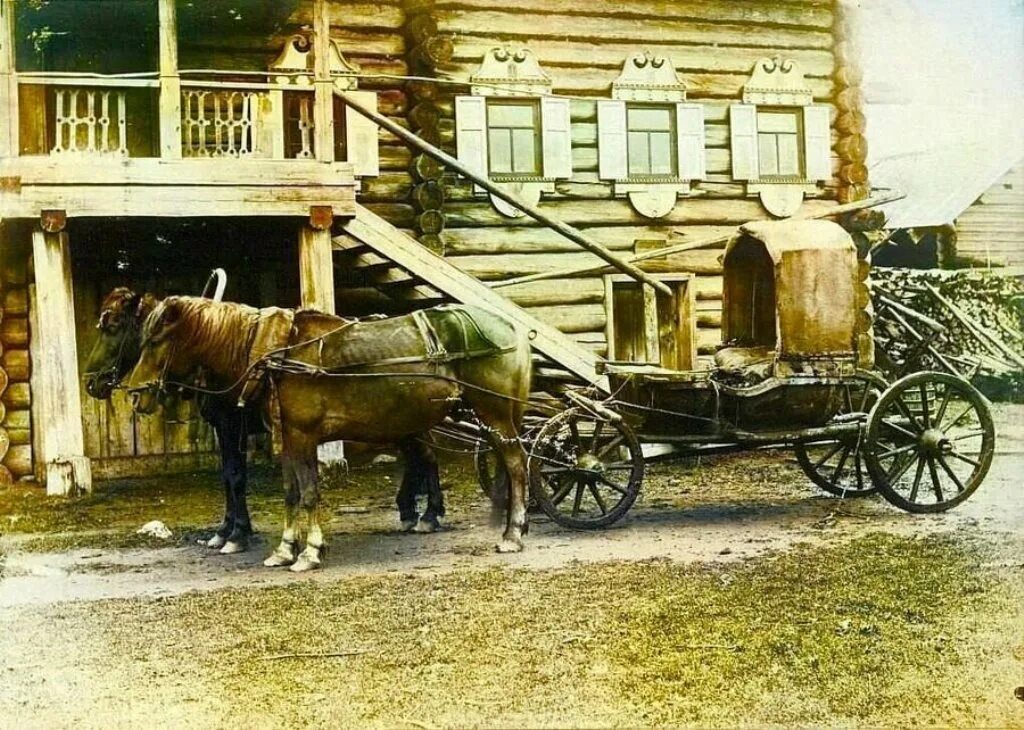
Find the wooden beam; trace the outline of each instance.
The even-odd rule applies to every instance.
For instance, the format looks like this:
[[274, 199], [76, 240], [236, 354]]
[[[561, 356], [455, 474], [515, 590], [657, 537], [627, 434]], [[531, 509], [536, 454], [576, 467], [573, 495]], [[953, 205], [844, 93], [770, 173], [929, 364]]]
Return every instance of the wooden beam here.
[[314, 142], [316, 159], [324, 162], [333, 161], [335, 147], [333, 109], [333, 81], [330, 75], [330, 20], [328, 0], [313, 0], [314, 58]]
[[330, 230], [318, 229], [308, 225], [302, 225], [299, 236], [299, 260], [301, 303], [302, 308], [312, 308], [330, 314], [335, 314], [335, 295], [332, 254], [333, 248]]
[[0, 0], [0, 157], [16, 157], [19, 153], [19, 121], [18, 92], [15, 59], [15, 8], [12, 0]]
[[40, 419], [34, 424], [41, 433], [47, 495], [67, 495], [91, 491], [92, 481], [90, 460], [85, 456], [77, 351], [69, 245], [66, 231], [50, 233], [38, 228], [32, 234], [38, 330], [35, 335], [38, 339], [39, 360], [36, 364], [35, 398], [39, 400], [36, 412]]
[[178, 69], [178, 48], [176, 10], [176, 0], [158, 0], [159, 40], [159, 67], [160, 95], [159, 100], [161, 157], [165, 159], [181, 159], [181, 84]]
[[426, 142], [381, 114], [364, 106], [348, 94], [337, 92], [348, 106], [417, 149], [471, 180], [492, 195], [519, 209], [538, 222], [558, 232], [570, 240], [607, 262], [618, 270], [668, 296], [672, 295], [671, 289], [586, 236], [579, 230], [557, 219], [550, 217], [535, 206], [527, 204], [508, 192], [504, 188], [473, 172], [456, 159], [442, 150]]

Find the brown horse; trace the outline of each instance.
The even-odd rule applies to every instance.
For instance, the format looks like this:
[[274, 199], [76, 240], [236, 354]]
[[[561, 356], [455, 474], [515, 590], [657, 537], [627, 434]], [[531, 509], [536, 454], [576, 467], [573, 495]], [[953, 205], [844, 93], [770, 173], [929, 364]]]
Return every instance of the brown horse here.
[[[233, 383], [232, 393], [247, 391], [256, 374], [263, 373], [276, 397], [263, 399], [267, 403], [278, 402], [287, 510], [281, 543], [264, 564], [270, 567], [289, 565], [295, 572], [319, 567], [324, 540], [318, 510], [317, 445], [326, 441], [345, 440], [390, 444], [426, 432], [459, 407], [468, 407], [491, 432], [510, 477], [506, 530], [497, 550], [504, 552], [520, 551], [526, 526], [526, 466], [518, 435], [529, 392], [532, 366], [527, 335], [487, 310], [466, 306], [438, 307], [406, 316], [368, 321], [354, 321], [306, 309], [295, 312], [285, 337], [263, 357], [254, 357], [254, 343], [263, 339], [261, 325], [268, 310], [192, 297], [169, 297], [157, 306], [144, 323], [140, 360], [127, 380], [138, 413], [154, 412], [160, 387], [183, 380], [200, 367], [221, 381]], [[297, 556], [299, 507], [308, 519], [305, 549]]]

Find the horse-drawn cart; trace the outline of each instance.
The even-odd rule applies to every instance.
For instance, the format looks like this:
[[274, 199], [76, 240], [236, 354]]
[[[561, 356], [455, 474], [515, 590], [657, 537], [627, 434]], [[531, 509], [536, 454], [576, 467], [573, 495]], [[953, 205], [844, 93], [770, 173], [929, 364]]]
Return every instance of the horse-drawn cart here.
[[890, 382], [864, 366], [871, 364], [869, 299], [860, 292], [857, 251], [849, 235], [839, 226], [823, 220], [747, 224], [727, 246], [723, 259], [723, 341], [711, 370], [677, 371], [653, 364], [608, 362], [602, 365], [613, 395], [598, 398], [588, 391], [566, 390], [565, 409], [526, 434], [533, 495], [545, 513], [563, 526], [584, 529], [606, 526], [624, 516], [641, 491], [647, 458], [657, 452], [683, 456], [789, 446], [809, 479], [836, 497], [864, 495], [877, 490], [894, 505], [913, 512], [939, 512], [961, 503], [977, 489], [992, 463], [995, 434], [987, 400], [964, 378], [952, 372], [920, 371]]

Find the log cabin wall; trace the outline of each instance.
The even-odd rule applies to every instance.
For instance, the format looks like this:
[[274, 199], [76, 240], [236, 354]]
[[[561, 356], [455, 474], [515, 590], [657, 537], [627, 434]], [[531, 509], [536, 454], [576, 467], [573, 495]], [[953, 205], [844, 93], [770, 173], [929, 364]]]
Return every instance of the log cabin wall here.
[[[746, 196], [744, 183], [735, 182], [731, 174], [729, 106], [742, 100], [744, 87], [758, 59], [779, 55], [799, 63], [816, 103], [830, 106], [833, 147], [858, 132], [859, 94], [853, 75], [844, 75], [842, 84], [837, 83], [836, 35], [842, 22], [831, 0], [670, 2], [663, 0], [597, 0], [584, 4], [563, 0], [435, 0], [413, 3], [433, 18], [429, 26], [453, 41], [451, 61], [437, 63], [436, 73], [467, 80], [490, 49], [506, 44], [530, 48], [553, 81], [553, 94], [571, 96], [572, 179], [555, 184], [555, 193], [542, 196], [541, 208], [581, 228], [616, 252], [628, 252], [665, 241], [672, 245], [724, 233], [740, 223], [769, 216], [756, 198]], [[612, 185], [598, 179], [596, 101], [611, 98], [611, 86], [629, 55], [644, 50], [669, 58], [688, 87], [688, 101], [704, 106], [707, 174], [695, 197], [681, 198], [667, 217], [644, 219], [626, 200], [614, 197]], [[455, 265], [487, 281], [596, 261], [567, 240], [527, 219], [506, 219], [486, 199], [475, 197], [469, 184], [450, 175], [444, 177], [443, 232], [439, 244]], [[537, 282], [499, 290], [601, 354], [607, 350], [604, 284], [597, 278]], [[650, 272], [695, 272], [699, 351], [707, 355], [720, 340], [720, 249], [690, 251], [644, 265]], [[833, 179], [807, 198], [800, 212], [812, 212], [865, 193], [837, 176], [848, 162], [833, 151]], [[430, 105], [437, 111], [440, 141], [447, 150], [455, 152], [454, 95], [466, 89], [439, 84]], [[846, 133], [834, 126], [846, 114]], [[856, 144], [848, 143], [854, 159], [861, 155]]]
[[26, 243], [29, 234], [22, 227], [8, 222], [0, 225], [0, 338], [0, 451], [0, 483], [33, 475], [33, 438], [31, 413], [29, 295], [29, 268], [30, 252]]

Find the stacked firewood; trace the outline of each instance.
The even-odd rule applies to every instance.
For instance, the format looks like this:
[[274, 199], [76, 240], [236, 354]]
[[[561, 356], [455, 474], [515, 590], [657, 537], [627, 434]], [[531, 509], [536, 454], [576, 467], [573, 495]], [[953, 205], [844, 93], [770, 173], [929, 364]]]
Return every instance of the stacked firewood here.
[[1014, 277], [991, 272], [877, 268], [872, 270], [872, 294], [876, 313], [875, 334], [879, 365], [886, 370], [907, 372], [923, 369], [951, 370], [966, 376], [976, 374], [1019, 380], [1024, 374], [1024, 283]]

